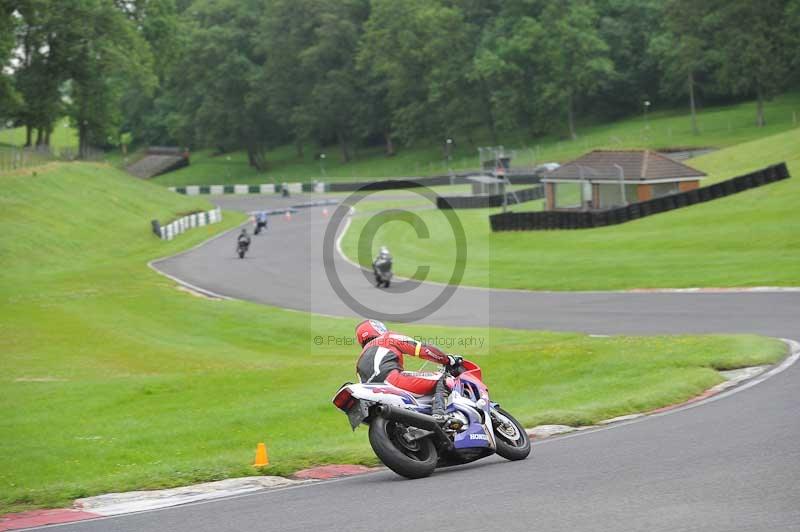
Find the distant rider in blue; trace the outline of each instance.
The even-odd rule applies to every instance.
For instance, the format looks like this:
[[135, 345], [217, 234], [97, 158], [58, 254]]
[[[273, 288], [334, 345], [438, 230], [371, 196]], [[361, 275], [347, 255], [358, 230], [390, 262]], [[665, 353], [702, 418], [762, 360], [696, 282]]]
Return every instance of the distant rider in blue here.
[[259, 234], [262, 229], [267, 230], [268, 220], [267, 213], [264, 211], [259, 211], [256, 216], [256, 223], [255, 234]]

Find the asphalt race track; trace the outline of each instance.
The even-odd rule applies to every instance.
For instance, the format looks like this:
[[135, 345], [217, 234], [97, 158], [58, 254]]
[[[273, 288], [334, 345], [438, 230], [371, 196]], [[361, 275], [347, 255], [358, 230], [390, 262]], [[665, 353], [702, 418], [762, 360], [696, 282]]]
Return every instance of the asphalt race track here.
[[[301, 531], [312, 530], [371, 531], [387, 529], [445, 531], [493, 529], [506, 531], [553, 530], [733, 531], [800, 530], [800, 363], [761, 383], [698, 406], [618, 426], [537, 442], [529, 459], [514, 464], [495, 457], [457, 468], [439, 470], [430, 478], [406, 482], [388, 471], [199, 504], [60, 526], [59, 531]], [[423, 322], [428, 323], [580, 331], [599, 334], [635, 333], [749, 332], [800, 340], [800, 293], [535, 293], [458, 288], [452, 299]], [[356, 316], [332, 291], [322, 267], [321, 244], [327, 220], [320, 207], [297, 211], [290, 221], [274, 216], [266, 235], [256, 237], [245, 261], [234, 257], [235, 234], [229, 234], [154, 266], [187, 282], [223, 295], [322, 314]], [[398, 281], [387, 298], [366, 281], [361, 271], [338, 256], [333, 259], [343, 285], [356, 299], [383, 312], [410, 312], [442, 291], [442, 285], [421, 285], [410, 291]], [[220, 197], [215, 200], [224, 207], [250, 211], [300, 201], [257, 197]]]
[[[334, 253], [334, 265], [342, 284], [355, 299], [380, 312], [416, 314], [415, 319], [433, 324], [482, 326], [588, 332], [598, 334], [623, 334], [753, 332], [774, 336], [799, 336], [800, 292], [704, 293], [586, 293], [503, 291], [459, 287], [444, 307], [427, 317], [415, 311], [442, 292], [443, 285], [412, 283], [395, 282], [389, 290], [378, 290], [371, 283], [370, 275]], [[359, 317], [331, 288], [323, 264], [323, 239], [329, 218], [323, 217], [321, 208], [299, 209], [289, 221], [280, 216], [271, 217], [268, 233], [253, 238], [251, 249], [244, 261], [235, 256], [235, 232], [191, 251], [154, 264], [157, 269], [199, 287], [224, 295], [271, 305], [328, 315]], [[252, 196], [221, 196], [214, 201], [223, 208], [249, 211], [301, 203], [303, 198], [280, 199]], [[328, 207], [330, 215], [335, 207]]]

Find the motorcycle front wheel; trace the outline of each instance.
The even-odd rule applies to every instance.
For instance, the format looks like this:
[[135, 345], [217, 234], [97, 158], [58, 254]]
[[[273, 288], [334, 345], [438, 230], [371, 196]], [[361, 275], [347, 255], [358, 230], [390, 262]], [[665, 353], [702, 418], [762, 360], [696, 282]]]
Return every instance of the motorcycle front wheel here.
[[369, 441], [374, 451], [378, 457], [389, 469], [402, 476], [410, 479], [423, 478], [431, 475], [437, 466], [438, 454], [432, 441], [427, 437], [409, 442], [403, 436], [406, 432], [408, 427], [400, 423], [377, 416], [371, 421], [369, 429]]
[[494, 426], [494, 430], [496, 443], [496, 452], [499, 456], [512, 461], [525, 459], [531, 453], [531, 446], [530, 439], [524, 428], [512, 415], [498, 407], [492, 409], [491, 415]]

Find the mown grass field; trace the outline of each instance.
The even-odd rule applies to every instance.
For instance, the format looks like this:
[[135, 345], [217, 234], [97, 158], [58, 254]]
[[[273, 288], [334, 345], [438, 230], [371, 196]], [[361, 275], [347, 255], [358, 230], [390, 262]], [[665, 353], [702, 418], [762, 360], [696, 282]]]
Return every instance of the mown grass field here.
[[[568, 160], [594, 148], [613, 148], [724, 147], [782, 132], [797, 126], [800, 115], [800, 93], [788, 93], [777, 98], [766, 106], [767, 127], [755, 128], [755, 102], [749, 102], [736, 105], [703, 109], [698, 113], [699, 135], [692, 134], [688, 111], [682, 108], [651, 111], [646, 120], [641, 115], [610, 123], [598, 124], [587, 123], [578, 127], [580, 138], [574, 141], [563, 140], [554, 135], [531, 139], [520, 132], [505, 134], [499, 142], [517, 153], [513, 165], [521, 167], [552, 161]], [[284, 146], [267, 153], [268, 169], [262, 173], [247, 165], [246, 155], [240, 152], [215, 156], [208, 150], [194, 153], [189, 167], [155, 178], [156, 182], [168, 186], [238, 183], [253, 184], [289, 181], [349, 181], [400, 176], [418, 176], [448, 174], [448, 166], [443, 148], [443, 140], [424, 139], [410, 146], [401, 146], [396, 156], [387, 159], [380, 147], [358, 150], [354, 161], [342, 164], [336, 146], [321, 147], [309, 145], [305, 147], [303, 159], [298, 158], [294, 146]], [[476, 132], [472, 141], [457, 138], [449, 167], [457, 171], [476, 169], [479, 165], [477, 146], [487, 146], [493, 144], [485, 133]], [[324, 164], [314, 157], [320, 153], [326, 153]]]
[[[353, 379], [357, 351], [350, 342], [354, 320], [327, 318], [235, 301], [212, 301], [177, 290], [173, 282], [148, 269], [146, 261], [185, 249], [243, 220], [243, 215], [226, 212], [223, 224], [190, 231], [171, 242], [161, 242], [150, 233], [150, 219], [167, 220], [187, 211], [209, 207], [203, 199], [182, 197], [102, 165], [57, 163], [30, 172], [0, 177], [0, 472], [0, 512], [69, 504], [74, 498], [106, 492], [165, 487], [250, 474], [256, 442], [266, 441], [270, 452], [269, 474], [286, 474], [314, 463], [376, 463], [363, 430], [352, 434], [344, 417], [329, 402], [340, 383]], [[584, 423], [681, 401], [722, 380], [716, 370], [779, 360], [786, 350], [779, 341], [752, 336], [591, 337], [581, 334], [406, 326], [405, 333], [438, 340], [481, 364], [495, 397], [529, 425], [541, 423]], [[323, 346], [314, 342], [315, 335], [324, 335]]]
[[[468, 246], [464, 284], [496, 287], [553, 290], [598, 290], [677, 287], [798, 286], [800, 281], [800, 128], [732, 147], [691, 160], [690, 164], [710, 174], [702, 185], [736, 176], [785, 160], [794, 178], [725, 198], [611, 227], [583, 230], [543, 231], [491, 233], [488, 216], [500, 209], [455, 211], [467, 235]], [[430, 239], [418, 239], [412, 227], [382, 214], [385, 223], [374, 240], [375, 246], [388, 245], [395, 256], [395, 268], [400, 275], [412, 275], [421, 264], [431, 266], [429, 279], [447, 283], [455, 264], [455, 248], [453, 232], [446, 217], [438, 211], [416, 211], [431, 232]], [[343, 249], [348, 256], [357, 258], [359, 235], [373, 214], [356, 218], [343, 242]], [[542, 210], [540, 201], [522, 204], [513, 210]], [[364, 255], [375, 255], [374, 249]]]

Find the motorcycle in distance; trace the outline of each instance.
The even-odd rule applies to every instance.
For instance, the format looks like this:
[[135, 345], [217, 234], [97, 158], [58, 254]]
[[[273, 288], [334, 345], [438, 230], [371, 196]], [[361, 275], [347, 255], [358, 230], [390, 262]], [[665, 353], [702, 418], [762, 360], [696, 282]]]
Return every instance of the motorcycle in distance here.
[[344, 384], [333, 397], [333, 404], [346, 414], [354, 431], [361, 423], [369, 425], [369, 441], [374, 452], [385, 465], [397, 474], [411, 479], [427, 477], [437, 468], [468, 463], [495, 454], [509, 460], [524, 460], [532, 450], [529, 436], [519, 422], [496, 403], [490, 401], [487, 386], [483, 383], [481, 368], [472, 362], [464, 359], [460, 366], [451, 370], [447, 383], [449, 390], [444, 421], [431, 416], [433, 395], [419, 398], [388, 383], [374, 384]]
[[268, 223], [267, 216], [266, 212], [261, 211], [254, 218], [255, 227], [254, 232], [255, 235], [258, 235], [262, 230], [266, 231]]
[[387, 288], [390, 286], [392, 277], [392, 257], [384, 247], [373, 263], [373, 270], [375, 278], [376, 287], [380, 288], [382, 285]]
[[237, 241], [237, 253], [240, 259], [243, 259], [245, 255], [249, 248], [250, 242], [249, 238], [244, 238], [240, 236]]

